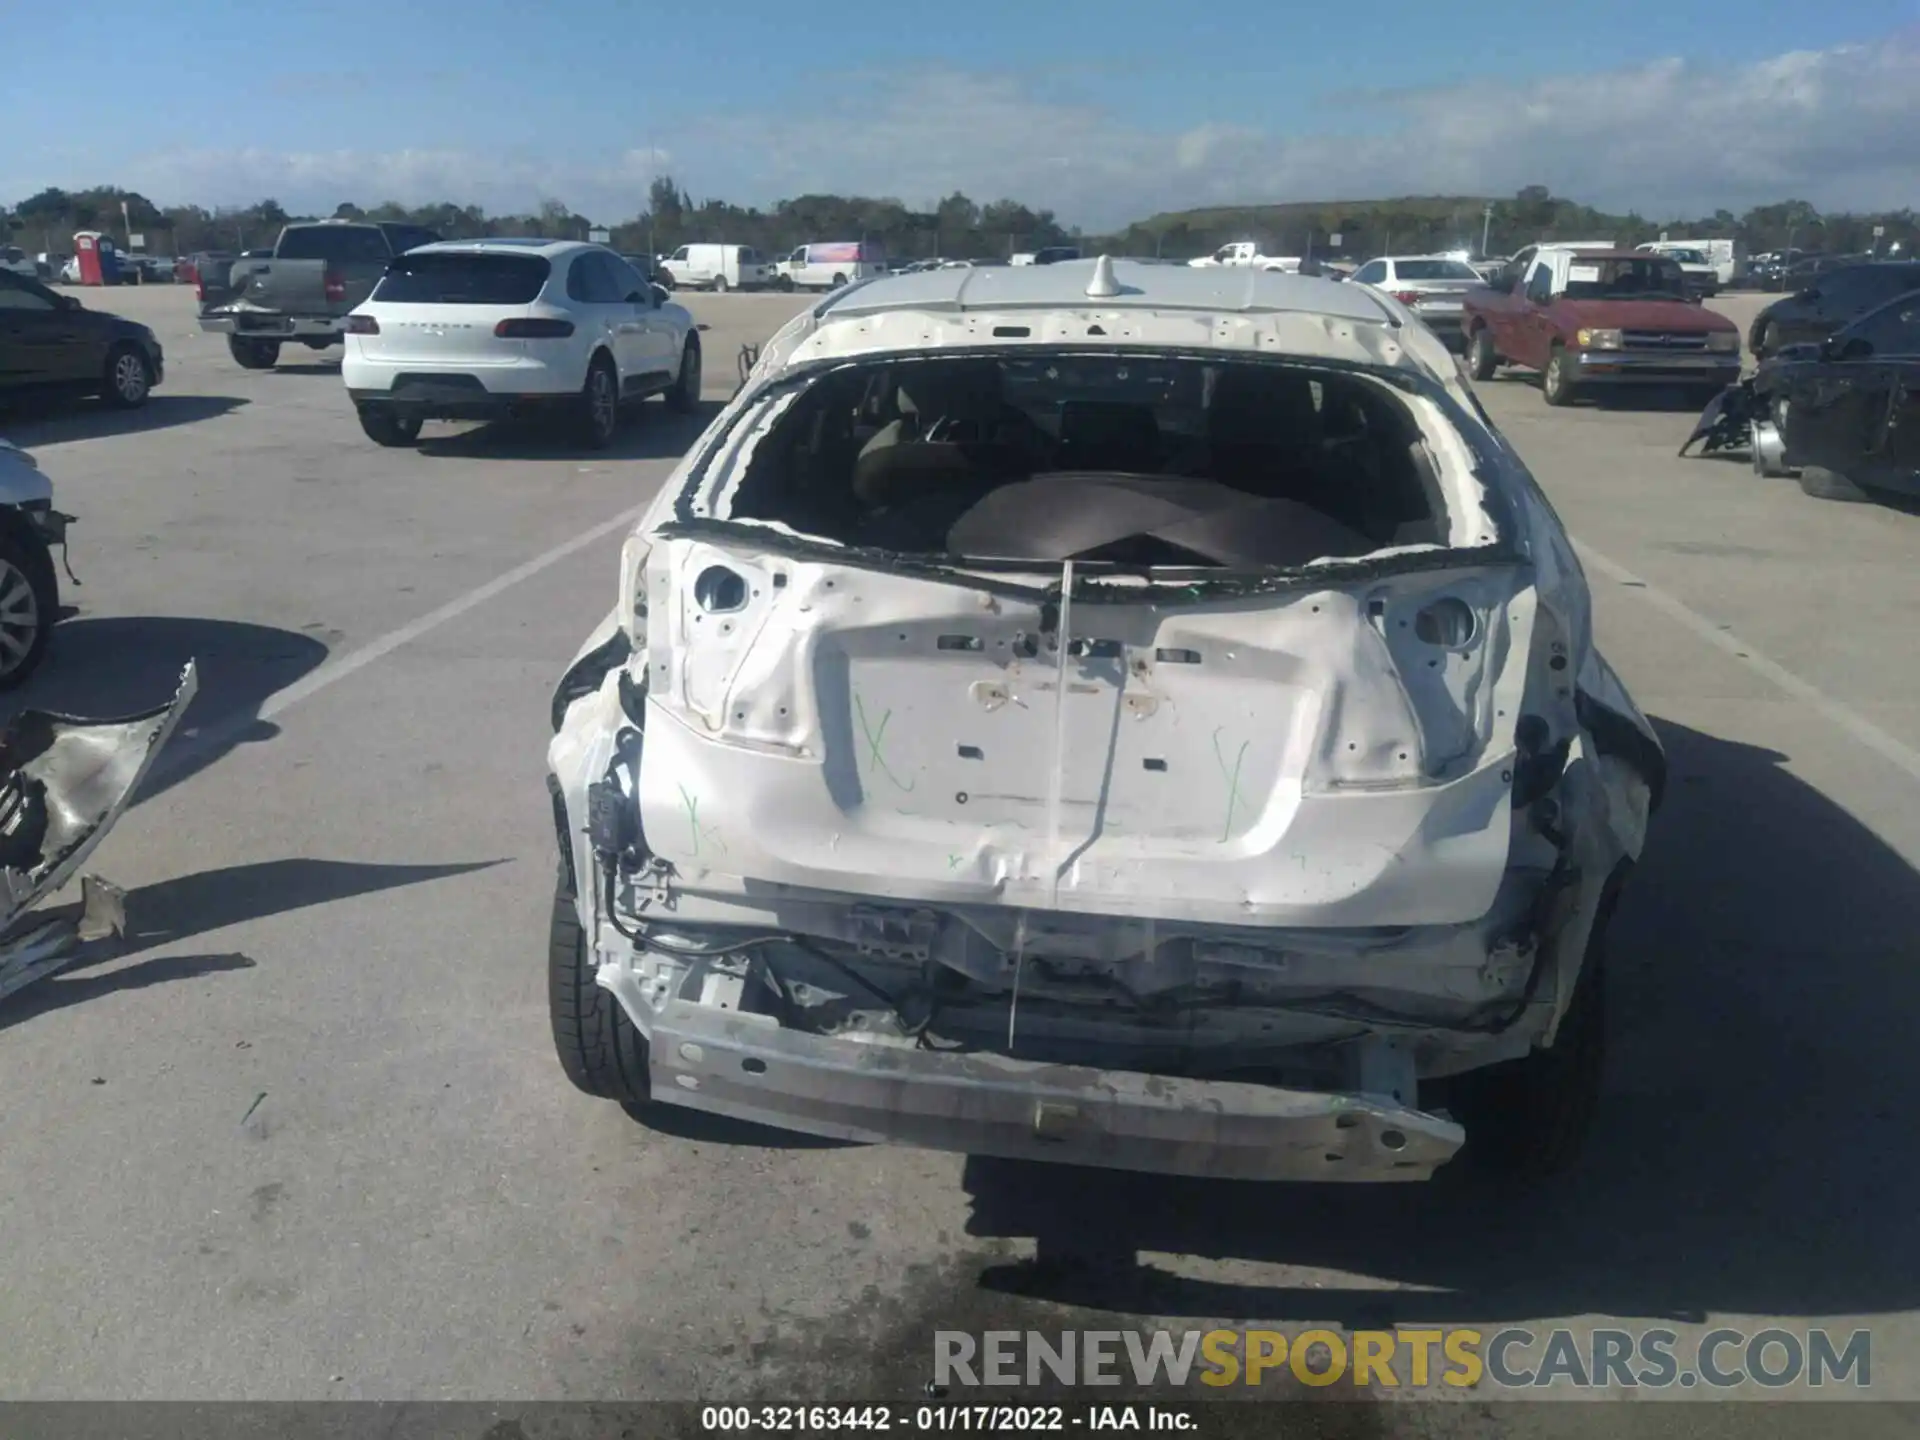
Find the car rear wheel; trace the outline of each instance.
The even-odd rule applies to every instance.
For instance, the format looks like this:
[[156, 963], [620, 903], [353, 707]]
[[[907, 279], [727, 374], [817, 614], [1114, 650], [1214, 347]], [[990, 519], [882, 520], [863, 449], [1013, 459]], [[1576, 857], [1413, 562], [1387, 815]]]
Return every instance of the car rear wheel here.
[[1542, 393], [1547, 405], [1558, 407], [1570, 405], [1575, 397], [1575, 387], [1572, 371], [1572, 361], [1564, 347], [1556, 345], [1553, 349], [1542, 377]]
[[613, 366], [605, 354], [596, 356], [590, 365], [579, 400], [578, 432], [582, 443], [593, 450], [603, 449], [610, 445], [618, 428], [619, 402], [617, 377]]
[[647, 1042], [612, 994], [597, 985], [594, 959], [578, 917], [572, 883], [563, 864], [556, 880], [549, 927], [548, 983], [550, 1022], [556, 1052], [566, 1077], [583, 1093], [632, 1105], [644, 1104], [649, 1097]]
[[115, 347], [107, 356], [102, 397], [109, 406], [122, 409], [137, 409], [148, 401], [152, 383], [152, 369], [146, 356], [137, 345], [122, 344]]
[[367, 437], [383, 447], [396, 448], [414, 445], [422, 431], [423, 417], [418, 415], [403, 415], [387, 405], [365, 405], [358, 408], [359, 423]]
[[729, 285], [727, 279], [723, 276], [716, 276], [712, 284], [713, 293], [722, 294], [727, 293], [729, 289]]
[[1484, 327], [1475, 331], [1469, 340], [1468, 351], [1468, 360], [1471, 377], [1476, 381], [1484, 382], [1493, 379], [1499, 364], [1499, 358], [1489, 331]]
[[36, 670], [44, 658], [57, 617], [58, 596], [51, 558], [43, 548], [14, 533], [0, 533], [0, 691], [22, 683]]
[[240, 336], [229, 336], [228, 345], [233, 359], [244, 368], [254, 370], [271, 369], [277, 362], [280, 350], [280, 342]]
[[702, 392], [702, 359], [700, 345], [696, 335], [689, 334], [685, 344], [679, 375], [674, 386], [666, 394], [667, 403], [672, 410], [680, 414], [691, 414], [698, 409]]
[[1604, 976], [1607, 933], [1629, 867], [1623, 865], [1614, 872], [1603, 891], [1578, 978], [1551, 1047], [1441, 1082], [1446, 1101], [1468, 1133], [1463, 1155], [1470, 1165], [1486, 1173], [1520, 1179], [1544, 1177], [1563, 1169], [1576, 1157], [1598, 1108], [1602, 1084], [1606, 1037]]

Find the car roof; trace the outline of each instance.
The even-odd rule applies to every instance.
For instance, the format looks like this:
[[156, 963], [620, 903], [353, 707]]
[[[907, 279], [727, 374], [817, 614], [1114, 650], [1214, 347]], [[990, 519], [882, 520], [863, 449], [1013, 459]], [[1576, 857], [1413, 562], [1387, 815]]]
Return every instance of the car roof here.
[[578, 241], [549, 239], [538, 237], [489, 237], [476, 239], [432, 242], [409, 250], [407, 254], [438, 253], [535, 253], [551, 258], [562, 254], [608, 247]]
[[1452, 260], [1464, 264], [1470, 263], [1455, 255], [1446, 253], [1420, 253], [1412, 254], [1383, 255], [1374, 258], [1394, 263], [1415, 260]]
[[1370, 292], [1333, 281], [1275, 271], [1147, 264], [1125, 259], [1109, 261], [1120, 294], [1089, 296], [1088, 290], [1100, 261], [1082, 258], [1043, 266], [973, 266], [888, 275], [855, 285], [830, 296], [815, 313], [823, 319], [909, 310], [946, 311], [1027, 309], [1184, 310], [1219, 312], [1301, 312], [1379, 324], [1393, 317]]
[[1542, 250], [1565, 250], [1584, 260], [1609, 259], [1640, 260], [1667, 258], [1642, 251], [1633, 249], [1559, 246], [1541, 246]]

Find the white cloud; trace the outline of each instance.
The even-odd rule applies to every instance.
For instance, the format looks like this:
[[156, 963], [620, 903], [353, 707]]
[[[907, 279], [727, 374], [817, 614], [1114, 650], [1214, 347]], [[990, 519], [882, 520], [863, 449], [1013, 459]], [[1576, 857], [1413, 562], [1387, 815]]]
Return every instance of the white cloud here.
[[1312, 133], [1275, 134], [1221, 121], [1170, 134], [1088, 104], [1048, 98], [1024, 78], [936, 70], [835, 76], [812, 110], [702, 117], [668, 139], [672, 153], [634, 149], [574, 163], [443, 150], [360, 153], [175, 152], [116, 167], [127, 183], [159, 199], [239, 204], [270, 194], [292, 208], [445, 198], [513, 211], [554, 195], [595, 218], [618, 219], [640, 208], [651, 175], [670, 168], [695, 192], [755, 204], [811, 191], [895, 196], [915, 205], [958, 188], [981, 200], [1011, 195], [1093, 229], [1188, 205], [1445, 193], [1508, 193], [1533, 182], [1594, 205], [1666, 216], [1801, 197], [1827, 209], [1896, 207], [1913, 203], [1920, 129], [1920, 34], [1905, 33], [1871, 45], [1792, 53], [1733, 67], [1669, 58], [1625, 70], [1518, 82], [1489, 80], [1418, 90], [1328, 97]]

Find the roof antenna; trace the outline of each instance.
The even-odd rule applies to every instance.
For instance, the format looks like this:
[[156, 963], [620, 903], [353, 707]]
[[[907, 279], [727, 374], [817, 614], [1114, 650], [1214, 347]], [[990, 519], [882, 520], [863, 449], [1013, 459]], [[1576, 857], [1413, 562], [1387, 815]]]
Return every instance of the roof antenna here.
[[1090, 298], [1112, 298], [1120, 295], [1122, 290], [1114, 272], [1111, 258], [1103, 253], [1096, 261], [1092, 278], [1084, 293]]

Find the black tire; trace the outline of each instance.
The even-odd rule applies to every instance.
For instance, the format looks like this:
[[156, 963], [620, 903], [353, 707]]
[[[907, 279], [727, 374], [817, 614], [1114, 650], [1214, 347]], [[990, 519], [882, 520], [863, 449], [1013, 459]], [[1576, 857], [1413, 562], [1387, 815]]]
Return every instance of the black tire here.
[[1483, 382], [1493, 379], [1499, 365], [1499, 357], [1489, 330], [1483, 326], [1475, 331], [1468, 341], [1468, 362], [1470, 375], [1474, 381]]
[[252, 370], [264, 370], [273, 368], [279, 358], [280, 342], [273, 340], [229, 335], [228, 342], [230, 353], [235, 361], [244, 368]]
[[836, 289], [844, 286], [848, 283], [844, 274], [836, 273], [832, 278], [831, 287]]
[[417, 441], [422, 429], [423, 417], [419, 415], [402, 415], [387, 405], [371, 404], [358, 407], [357, 412], [360, 425], [367, 437], [383, 447], [398, 448], [411, 446]]
[[129, 343], [114, 345], [106, 359], [101, 394], [104, 404], [116, 409], [136, 409], [147, 404], [153, 381], [152, 365], [140, 346]]
[[700, 405], [702, 390], [702, 352], [697, 335], [690, 333], [685, 343], [679, 376], [672, 388], [666, 392], [666, 403], [675, 413], [685, 415], [695, 413]]
[[1541, 384], [1543, 397], [1549, 406], [1560, 407], [1570, 406], [1574, 401], [1576, 389], [1571, 372], [1571, 361], [1565, 348], [1556, 344], [1551, 351], [1546, 368], [1542, 371]]
[[27, 681], [44, 659], [58, 615], [58, 588], [51, 557], [44, 546], [17, 533], [0, 529], [0, 690], [9, 690]]
[[1804, 493], [1813, 498], [1841, 502], [1866, 502], [1873, 498], [1869, 492], [1840, 472], [1817, 466], [1805, 466], [1800, 469], [1799, 484]]
[[606, 449], [619, 429], [620, 403], [617, 373], [614, 366], [603, 352], [591, 360], [577, 405], [576, 431], [581, 444], [592, 450]]
[[714, 293], [719, 294], [727, 293], [730, 287], [724, 275], [714, 277], [711, 288]]
[[1574, 992], [1551, 1048], [1456, 1077], [1445, 1085], [1446, 1101], [1468, 1134], [1463, 1155], [1473, 1169], [1505, 1178], [1538, 1179], [1562, 1171], [1577, 1155], [1599, 1106], [1606, 1045], [1605, 984], [1606, 939], [1627, 867], [1616, 870], [1605, 889]]
[[649, 1096], [647, 1043], [613, 995], [598, 986], [585, 933], [579, 922], [572, 886], [564, 864], [557, 877], [550, 922], [548, 966], [548, 992], [552, 1035], [560, 1064], [569, 1081], [585, 1094], [633, 1105], [645, 1104]]

